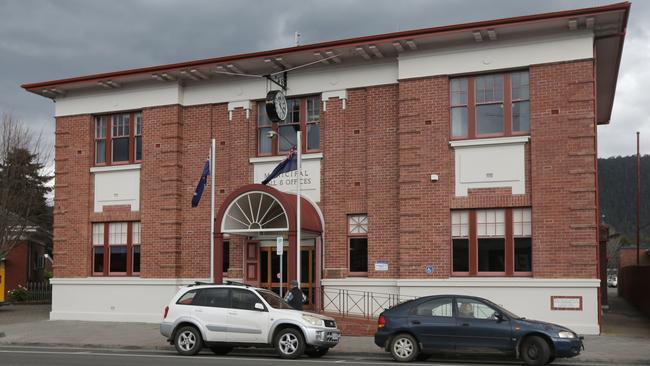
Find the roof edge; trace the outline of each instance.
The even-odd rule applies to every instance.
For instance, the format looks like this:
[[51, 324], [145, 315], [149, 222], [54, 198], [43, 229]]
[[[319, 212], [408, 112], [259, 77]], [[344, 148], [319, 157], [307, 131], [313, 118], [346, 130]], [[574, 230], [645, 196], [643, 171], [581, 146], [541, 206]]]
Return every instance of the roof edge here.
[[583, 16], [606, 12], [623, 10], [629, 12], [631, 3], [626, 1], [602, 6], [543, 13], [483, 21], [464, 23], [374, 35], [323, 42], [285, 48], [204, 59], [117, 71], [32, 83], [25, 83], [20, 86], [24, 89], [29, 91], [36, 89], [58, 86], [65, 84], [105, 79], [147, 73], [169, 71], [189, 67], [196, 67], [209, 64], [230, 62], [247, 59], [282, 55], [290, 53], [322, 49], [347, 45], [352, 46], [361, 43], [390, 40], [394, 38], [414, 37], [432, 34], [463, 31], [500, 25], [514, 24], [542, 20], [575, 16]]

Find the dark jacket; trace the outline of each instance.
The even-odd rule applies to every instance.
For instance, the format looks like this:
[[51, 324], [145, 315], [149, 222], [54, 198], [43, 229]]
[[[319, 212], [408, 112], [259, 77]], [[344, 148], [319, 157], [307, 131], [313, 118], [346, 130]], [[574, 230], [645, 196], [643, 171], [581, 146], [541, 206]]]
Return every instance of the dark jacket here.
[[296, 287], [293, 287], [289, 292], [285, 298], [289, 305], [293, 307], [294, 309], [299, 310], [303, 310], [303, 306], [305, 298], [304, 294], [303, 293], [300, 288]]

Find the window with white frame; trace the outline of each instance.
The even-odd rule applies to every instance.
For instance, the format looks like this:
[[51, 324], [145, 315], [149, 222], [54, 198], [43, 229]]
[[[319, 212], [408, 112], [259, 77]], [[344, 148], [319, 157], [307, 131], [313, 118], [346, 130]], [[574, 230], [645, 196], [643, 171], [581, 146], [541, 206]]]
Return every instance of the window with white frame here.
[[476, 210], [477, 230], [477, 243], [478, 255], [477, 259], [478, 267], [478, 272], [505, 272], [505, 210]]
[[469, 211], [452, 211], [452, 236], [453, 272], [469, 272], [469, 257], [470, 253], [469, 242]]
[[115, 275], [126, 276], [139, 275], [140, 269], [140, 265], [141, 231], [139, 222], [113, 222], [109, 223], [92, 223], [92, 275], [101, 276]]
[[513, 223], [514, 253], [514, 272], [532, 272], [532, 241], [531, 208], [523, 208], [521, 209], [512, 209]]
[[348, 229], [349, 251], [349, 271], [352, 273], [363, 274], [367, 274], [368, 270], [368, 218], [366, 214], [361, 215], [348, 215]]

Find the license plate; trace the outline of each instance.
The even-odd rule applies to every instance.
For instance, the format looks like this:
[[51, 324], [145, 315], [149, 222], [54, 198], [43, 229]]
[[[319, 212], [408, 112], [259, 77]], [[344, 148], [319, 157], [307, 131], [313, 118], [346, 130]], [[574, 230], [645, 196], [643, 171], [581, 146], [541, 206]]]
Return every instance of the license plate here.
[[336, 333], [331, 333], [330, 337], [332, 340], [333, 341], [338, 341], [340, 337], [340, 334]]

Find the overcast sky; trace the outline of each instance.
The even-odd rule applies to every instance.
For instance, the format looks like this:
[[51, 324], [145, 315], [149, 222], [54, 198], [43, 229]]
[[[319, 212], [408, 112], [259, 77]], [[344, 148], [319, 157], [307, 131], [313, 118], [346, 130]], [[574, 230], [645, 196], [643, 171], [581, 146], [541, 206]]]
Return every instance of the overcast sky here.
[[[99, 1], [77, 0], [38, 1], [25, 0], [0, 0], [0, 113], [9, 112], [36, 131], [42, 131], [52, 140], [54, 135], [53, 104], [50, 100], [21, 90], [20, 84], [133, 68], [292, 46], [295, 31], [302, 33], [301, 44], [411, 29], [608, 4], [615, 1], [503, 0], [444, 1], [406, 0], [328, 1], [294, 0], [253, 1], [127, 0]], [[642, 153], [650, 154], [650, 97], [641, 89], [650, 83], [650, 1], [633, 1], [612, 117], [609, 125], [599, 127], [599, 156], [634, 155], [636, 151], [635, 131], [641, 130]]]

